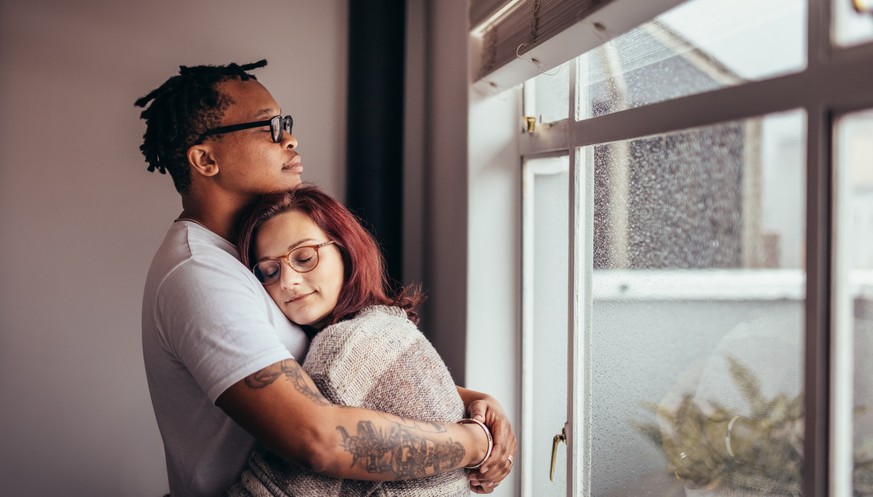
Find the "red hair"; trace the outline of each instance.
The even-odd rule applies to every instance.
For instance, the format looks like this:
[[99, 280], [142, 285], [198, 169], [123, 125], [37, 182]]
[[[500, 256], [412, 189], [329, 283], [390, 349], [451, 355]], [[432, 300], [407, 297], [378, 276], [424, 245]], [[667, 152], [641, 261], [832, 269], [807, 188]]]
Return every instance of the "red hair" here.
[[358, 218], [339, 202], [316, 186], [304, 184], [291, 190], [265, 195], [247, 212], [241, 227], [238, 246], [243, 264], [250, 268], [257, 257], [255, 253], [255, 243], [260, 227], [267, 221], [284, 212], [297, 211], [304, 213], [332, 240], [336, 242], [345, 266], [345, 279], [336, 305], [325, 321], [329, 325], [353, 317], [363, 308], [373, 305], [388, 305], [402, 308], [412, 322], [418, 323], [417, 307], [424, 301], [424, 296], [418, 287], [411, 286], [395, 290], [389, 283], [382, 253], [375, 239], [362, 225]]

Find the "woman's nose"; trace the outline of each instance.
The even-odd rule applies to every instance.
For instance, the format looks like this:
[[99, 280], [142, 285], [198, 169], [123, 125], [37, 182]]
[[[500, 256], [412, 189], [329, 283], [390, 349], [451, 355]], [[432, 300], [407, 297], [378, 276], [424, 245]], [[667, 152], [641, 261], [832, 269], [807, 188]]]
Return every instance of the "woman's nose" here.
[[302, 280], [302, 275], [292, 268], [287, 262], [283, 262], [281, 266], [280, 282], [283, 288], [289, 288], [300, 283]]

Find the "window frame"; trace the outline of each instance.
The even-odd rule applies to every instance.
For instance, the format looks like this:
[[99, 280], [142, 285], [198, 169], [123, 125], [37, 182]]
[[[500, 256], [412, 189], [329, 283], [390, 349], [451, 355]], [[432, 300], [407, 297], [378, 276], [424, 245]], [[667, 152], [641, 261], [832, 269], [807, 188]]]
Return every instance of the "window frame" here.
[[[568, 336], [569, 386], [567, 435], [580, 450], [574, 450], [567, 460], [568, 476], [584, 473], [584, 420], [579, 427], [573, 420], [573, 413], [583, 412], [582, 398], [586, 382], [581, 365], [591, 324], [585, 319], [591, 308], [591, 221], [584, 204], [592, 193], [591, 179], [577, 165], [576, 148], [631, 139], [798, 109], [805, 111], [807, 117], [806, 166], [806, 282], [804, 363], [805, 429], [804, 496], [845, 495], [845, 475], [851, 475], [851, 454], [845, 459], [845, 424], [851, 425], [851, 401], [830, 398], [840, 394], [834, 383], [839, 379], [831, 366], [836, 360], [834, 294], [836, 272], [831, 234], [834, 229], [835, 196], [832, 132], [835, 116], [873, 107], [873, 93], [866, 87], [873, 78], [873, 43], [842, 48], [830, 40], [831, 0], [808, 0], [807, 5], [807, 67], [799, 72], [675, 99], [580, 121], [575, 120], [575, 61], [570, 76], [570, 118], [541, 126], [533, 133], [517, 133], [518, 163], [534, 157], [558, 153], [569, 153], [571, 177], [571, 204], [570, 229], [586, 235], [578, 245], [572, 240], [570, 268], [573, 284], [569, 290], [571, 302]], [[584, 478], [569, 478], [568, 495], [586, 495]]]

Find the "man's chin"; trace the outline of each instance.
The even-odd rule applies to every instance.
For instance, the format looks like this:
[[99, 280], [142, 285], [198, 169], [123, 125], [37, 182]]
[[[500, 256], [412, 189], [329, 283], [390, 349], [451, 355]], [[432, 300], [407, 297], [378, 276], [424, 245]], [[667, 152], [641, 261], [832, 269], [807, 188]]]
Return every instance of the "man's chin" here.
[[299, 173], [291, 173], [290, 178], [290, 187], [293, 188], [301, 185], [303, 181], [302, 179], [302, 175]]
[[277, 191], [286, 191], [297, 187], [301, 185], [303, 181], [301, 174], [286, 173], [281, 182], [277, 186]]

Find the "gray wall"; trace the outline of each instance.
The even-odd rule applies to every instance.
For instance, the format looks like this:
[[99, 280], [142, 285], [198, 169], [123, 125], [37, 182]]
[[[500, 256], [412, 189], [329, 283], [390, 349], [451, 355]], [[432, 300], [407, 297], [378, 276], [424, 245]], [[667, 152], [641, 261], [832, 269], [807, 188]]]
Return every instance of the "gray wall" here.
[[0, 277], [0, 480], [3, 495], [159, 496], [167, 489], [162, 447], [148, 397], [141, 356], [139, 315], [142, 286], [150, 259], [169, 223], [182, 209], [169, 177], [148, 172], [138, 149], [144, 129], [132, 102], [160, 84], [183, 64], [246, 62], [267, 58], [271, 64], [256, 73], [295, 121], [307, 180], [321, 184], [337, 196], [344, 191], [347, 2], [343, 1], [265, 0], [250, 3], [225, 0], [122, 2], [107, 0], [4, 0], [0, 5]]
[[[424, 110], [419, 122], [423, 134], [422, 177], [424, 188], [422, 203], [422, 279], [429, 296], [424, 309], [422, 326], [459, 384], [467, 384], [465, 371], [466, 335], [468, 314], [467, 301], [468, 170], [467, 165], [467, 93], [468, 85], [466, 0], [427, 0], [419, 10], [424, 19], [424, 82], [419, 94], [408, 94], [407, 101], [419, 98]], [[416, 252], [415, 245], [409, 245], [404, 250]], [[472, 388], [482, 389], [481, 385], [466, 385]], [[415, 122], [407, 122], [407, 126], [414, 126]], [[415, 0], [411, 4], [422, 4]]]

